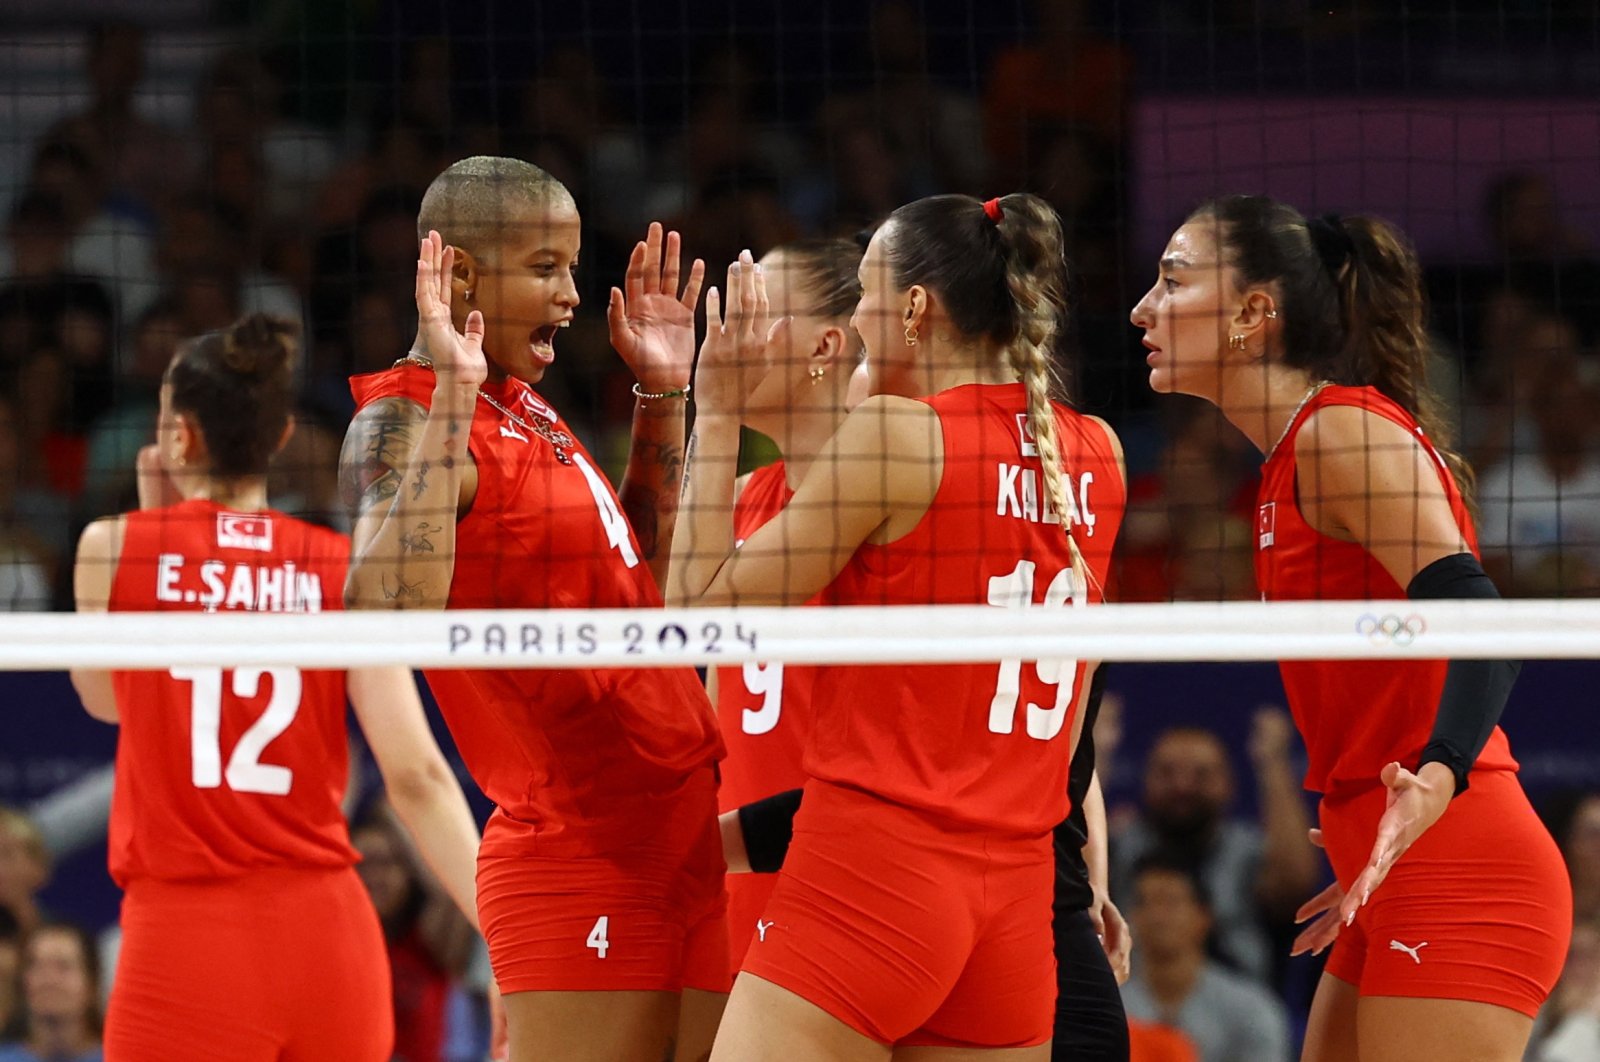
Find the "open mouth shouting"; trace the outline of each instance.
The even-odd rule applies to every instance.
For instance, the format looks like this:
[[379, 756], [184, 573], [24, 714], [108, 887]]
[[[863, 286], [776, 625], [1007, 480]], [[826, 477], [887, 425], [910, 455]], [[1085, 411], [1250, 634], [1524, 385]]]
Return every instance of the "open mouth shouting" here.
[[572, 318], [568, 317], [534, 328], [529, 334], [529, 349], [535, 359], [542, 364], [549, 365], [554, 359], [553, 341], [558, 330], [570, 327]]

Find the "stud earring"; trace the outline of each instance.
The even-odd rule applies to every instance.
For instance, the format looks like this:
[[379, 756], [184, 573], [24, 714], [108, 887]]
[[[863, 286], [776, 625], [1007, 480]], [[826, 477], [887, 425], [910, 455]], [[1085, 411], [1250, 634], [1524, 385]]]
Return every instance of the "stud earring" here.
[[1242, 334], [1234, 334], [1229, 337], [1229, 345], [1231, 349], [1243, 351], [1246, 346], [1246, 336]]
[[905, 328], [904, 335], [905, 341], [908, 346], [916, 346], [919, 338], [919, 329], [909, 325]]
[[1265, 313], [1266, 319], [1276, 320], [1280, 314], [1275, 310], [1270, 310]]
[[808, 370], [810, 381], [813, 386], [817, 385], [823, 378], [826, 370], [823, 366], [811, 366]]

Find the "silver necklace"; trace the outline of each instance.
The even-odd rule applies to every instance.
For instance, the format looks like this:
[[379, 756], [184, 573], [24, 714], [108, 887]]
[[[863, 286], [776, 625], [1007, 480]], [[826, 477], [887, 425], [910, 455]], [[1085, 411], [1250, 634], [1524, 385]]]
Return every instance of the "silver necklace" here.
[[1331, 385], [1331, 381], [1324, 380], [1313, 383], [1307, 390], [1296, 405], [1280, 434], [1266, 454], [1266, 458], [1270, 459], [1284, 441], [1299, 415], [1310, 401], [1323, 389]]
[[[572, 464], [572, 459], [567, 450], [574, 446], [574, 439], [570, 434], [556, 429], [538, 417], [530, 422], [492, 397], [480, 387], [477, 391], [477, 396], [529, 434], [536, 435], [550, 443], [557, 461], [567, 465]], [[395, 360], [394, 367], [410, 364], [432, 370], [434, 366], [431, 359], [412, 350], [403, 358]]]

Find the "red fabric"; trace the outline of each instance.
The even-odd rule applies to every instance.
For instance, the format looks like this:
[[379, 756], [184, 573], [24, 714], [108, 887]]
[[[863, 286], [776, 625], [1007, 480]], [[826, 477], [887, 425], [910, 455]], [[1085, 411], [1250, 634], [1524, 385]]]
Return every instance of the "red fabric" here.
[[1130, 1045], [1129, 1062], [1200, 1062], [1200, 1055], [1190, 1039], [1178, 1029], [1158, 1024], [1147, 1024], [1129, 1019]]
[[[749, 662], [743, 665], [717, 669], [717, 713], [727, 756], [722, 763], [719, 809], [725, 812], [782, 791], [801, 787], [806, 779], [802, 763], [809, 718], [811, 692], [817, 670], [780, 663]], [[794, 494], [787, 484], [785, 464], [781, 460], [751, 472], [734, 510], [735, 541], [740, 543], [778, 514]], [[734, 874], [727, 877], [730, 968], [739, 969], [776, 878], [769, 874]]]
[[[962, 823], [1031, 835], [1045, 834], [1066, 817], [1070, 733], [1083, 670], [1074, 662], [1042, 661], [1008, 665], [845, 666], [821, 669], [813, 696], [814, 723], [805, 763], [808, 776], [849, 786]], [[925, 517], [910, 533], [888, 545], [863, 544], [820, 599], [826, 604], [1003, 604], [1007, 586], [1038, 608], [1052, 586], [1059, 598], [1071, 587], [1069, 541], [1052, 513], [1047, 523], [1041, 470], [1026, 423], [1026, 397], [1022, 384], [957, 387], [925, 400], [937, 412], [943, 431], [944, 479]], [[1073, 533], [1092, 575], [1088, 601], [1100, 601], [1125, 503], [1125, 488], [1112, 443], [1098, 422], [1058, 406], [1057, 435], [1081, 518]], [[1016, 687], [1014, 697], [1002, 691], [1002, 682]], [[1047, 607], [1068, 607], [1060, 598]]]
[[[114, 685], [121, 720], [109, 841], [111, 873], [122, 887], [139, 878], [208, 879], [232, 877], [275, 866], [346, 868], [356, 861], [340, 806], [349, 771], [344, 672], [273, 668], [265, 671], [198, 669], [194, 679], [159, 670], [115, 672]], [[340, 608], [349, 547], [346, 537], [274, 512], [232, 513], [207, 500], [194, 500], [161, 510], [129, 513], [109, 606], [112, 611], [320, 611]], [[271, 737], [255, 756], [240, 741], [246, 734]], [[205, 740], [207, 711], [217, 720], [214, 740]]]
[[104, 1057], [122, 1062], [280, 1062], [333, 1059], [349, 1062], [385, 1062], [392, 1057], [393, 1029], [389, 968], [377, 916], [353, 868], [330, 870], [271, 868], [223, 884], [139, 879], [130, 884], [121, 912], [122, 943], [106, 1021]]
[[[430, 670], [425, 673], [463, 758], [481, 789], [498, 806], [483, 839], [485, 853], [515, 854], [536, 845], [541, 853], [593, 853], [640, 834], [656, 797], [716, 760], [721, 750], [715, 720], [700, 680], [692, 669], [596, 669]], [[470, 512], [458, 521], [456, 558], [449, 608], [659, 608], [661, 598], [611, 488], [577, 440], [564, 447], [571, 463], [560, 462], [552, 444], [508, 418], [485, 401], [477, 405], [468, 444], [478, 472], [478, 490]], [[421, 367], [405, 366], [351, 380], [358, 406], [396, 395], [430, 405], [435, 376]], [[509, 378], [484, 390], [526, 422], [541, 421], [555, 432], [572, 432], [525, 382]]]
[[417, 932], [413, 931], [406, 936], [389, 944], [388, 951], [393, 987], [395, 1035], [394, 1055], [404, 1062], [441, 1062], [444, 1042], [446, 1008], [452, 979], [436, 962]]
[[[1534, 1017], [1550, 994], [1565, 962], [1572, 924], [1572, 892], [1563, 858], [1510, 771], [1475, 772], [1472, 784], [1404, 854], [1350, 926], [1342, 927], [1325, 971], [1359, 988], [1361, 995], [1457, 999], [1494, 1004]], [[1387, 798], [1383, 788], [1322, 800], [1319, 816], [1329, 859], [1340, 882], [1348, 889], [1368, 861]]]
[[477, 881], [480, 917], [498, 985], [502, 991], [677, 991], [685, 987], [724, 993], [730, 989], [721, 838], [715, 815], [715, 780], [711, 769], [702, 769], [675, 793], [661, 795], [639, 828], [639, 838], [611, 852], [592, 855], [495, 854], [488, 845], [480, 855]]
[[946, 828], [922, 812], [837, 786], [812, 782], [797, 818], [795, 839], [743, 969], [798, 994], [862, 1034], [881, 1043], [954, 1047], [1024, 1047], [1049, 1041], [1053, 1030], [1056, 985], [1051, 922], [1054, 870], [1050, 836], [1001, 840], [982, 828]]
[[[1392, 760], [1413, 766], [1431, 734], [1448, 662], [1442, 660], [1356, 660], [1348, 661], [1285, 661], [1279, 665], [1289, 704], [1308, 751], [1307, 789], [1323, 792], [1342, 784], [1376, 786], [1382, 768]], [[1263, 600], [1327, 600], [1404, 599], [1407, 593], [1362, 545], [1325, 536], [1306, 523], [1297, 503], [1295, 441], [1302, 426], [1315, 411], [1331, 405], [1357, 406], [1412, 431], [1434, 460], [1462, 534], [1475, 554], [1478, 548], [1471, 517], [1452, 476], [1410, 413], [1371, 387], [1328, 386], [1306, 404], [1264, 466], [1258, 500], [1255, 568]], [[1516, 770], [1504, 732], [1496, 727], [1475, 765], [1480, 770]]]

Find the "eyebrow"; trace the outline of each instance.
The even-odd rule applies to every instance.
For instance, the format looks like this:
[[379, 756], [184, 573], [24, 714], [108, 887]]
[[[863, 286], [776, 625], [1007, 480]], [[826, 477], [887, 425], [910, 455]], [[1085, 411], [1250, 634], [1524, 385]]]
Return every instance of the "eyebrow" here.
[[1175, 255], [1170, 255], [1162, 258], [1159, 263], [1162, 269], [1181, 269], [1190, 267], [1192, 264], [1188, 259]]

